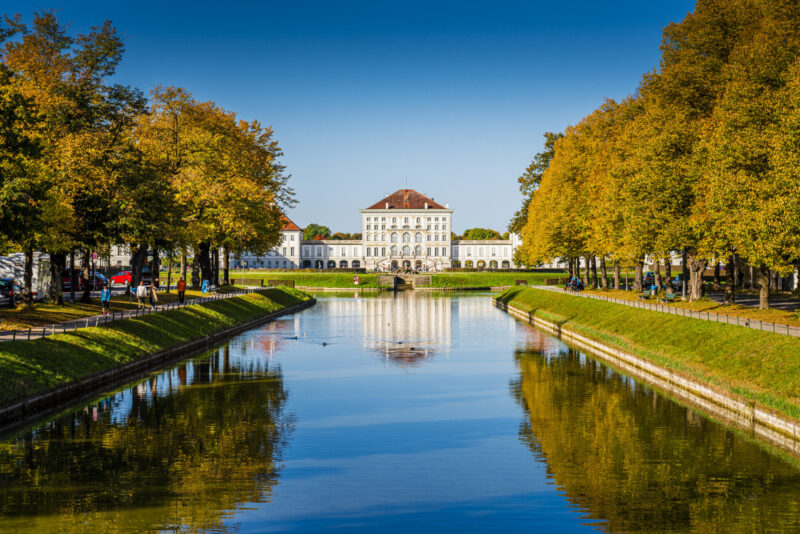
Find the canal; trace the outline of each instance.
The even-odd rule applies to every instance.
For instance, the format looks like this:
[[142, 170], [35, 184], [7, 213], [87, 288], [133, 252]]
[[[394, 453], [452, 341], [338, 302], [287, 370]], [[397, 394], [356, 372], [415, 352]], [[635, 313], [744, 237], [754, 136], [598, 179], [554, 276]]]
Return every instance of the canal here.
[[0, 439], [0, 532], [113, 532], [182, 531], [233, 532], [309, 531], [420, 532], [436, 531], [679, 532], [787, 532], [800, 530], [800, 462], [677, 403], [554, 338], [525, 325], [493, 307], [488, 294], [433, 294], [409, 292], [400, 294], [318, 296], [317, 306], [239, 335], [226, 344]]

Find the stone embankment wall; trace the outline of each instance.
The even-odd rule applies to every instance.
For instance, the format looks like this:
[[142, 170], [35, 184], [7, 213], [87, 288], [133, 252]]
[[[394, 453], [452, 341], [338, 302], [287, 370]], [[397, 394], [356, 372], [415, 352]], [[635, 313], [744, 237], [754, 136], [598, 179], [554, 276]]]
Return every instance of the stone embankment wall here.
[[772, 411], [753, 402], [722, 391], [631, 354], [588, 338], [560, 325], [547, 321], [528, 312], [494, 299], [495, 306], [535, 327], [550, 333], [577, 347], [589, 350], [591, 354], [611, 364], [623, 372], [655, 387], [664, 392], [705, 412], [713, 417], [748, 431], [753, 435], [800, 457], [800, 421]]

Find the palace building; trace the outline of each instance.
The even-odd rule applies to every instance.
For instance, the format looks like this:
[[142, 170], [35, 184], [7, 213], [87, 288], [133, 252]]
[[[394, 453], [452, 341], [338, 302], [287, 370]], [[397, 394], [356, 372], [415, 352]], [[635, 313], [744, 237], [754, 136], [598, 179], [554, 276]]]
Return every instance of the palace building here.
[[500, 269], [516, 268], [513, 262], [514, 251], [522, 242], [514, 233], [509, 240], [451, 240], [453, 211], [447, 202], [443, 205], [413, 189], [401, 189], [389, 195], [367, 208], [361, 210], [361, 240], [338, 240], [318, 238], [306, 241], [301, 228], [284, 215], [283, 239], [280, 245], [265, 255], [257, 256], [245, 253], [239, 258], [231, 257], [231, 264], [240, 267], [271, 269], [313, 268], [318, 269], [343, 268], [365, 268], [369, 270], [387, 271], [402, 268], [411, 268], [421, 271], [440, 271], [452, 267], [466, 267]]

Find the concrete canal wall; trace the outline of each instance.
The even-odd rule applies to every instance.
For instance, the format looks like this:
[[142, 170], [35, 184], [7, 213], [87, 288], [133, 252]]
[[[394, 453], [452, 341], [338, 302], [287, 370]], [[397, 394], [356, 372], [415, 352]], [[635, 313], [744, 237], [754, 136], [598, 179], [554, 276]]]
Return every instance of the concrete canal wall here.
[[534, 315], [533, 311], [525, 311], [497, 299], [493, 299], [496, 307], [527, 323], [551, 334], [577, 347], [590, 351], [592, 355], [609, 363], [623, 372], [653, 386], [671, 396], [699, 409], [713, 417], [745, 430], [754, 436], [770, 443], [796, 456], [800, 456], [800, 421], [760, 405], [756, 402], [735, 395], [653, 363], [640, 357], [586, 337], [571, 329]]

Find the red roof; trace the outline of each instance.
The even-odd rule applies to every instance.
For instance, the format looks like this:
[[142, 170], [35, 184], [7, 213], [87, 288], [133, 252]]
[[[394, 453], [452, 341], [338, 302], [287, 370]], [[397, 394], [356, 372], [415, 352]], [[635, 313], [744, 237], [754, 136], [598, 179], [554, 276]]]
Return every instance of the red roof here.
[[445, 207], [437, 203], [432, 199], [412, 189], [400, 189], [366, 209], [386, 209], [387, 202], [390, 209], [424, 209], [426, 202], [429, 209], [446, 209]]
[[325, 237], [320, 235], [318, 235], [314, 237], [313, 240], [325, 240]]
[[281, 219], [283, 222], [283, 231], [302, 231], [296, 224], [287, 217], [285, 215], [281, 215]]

